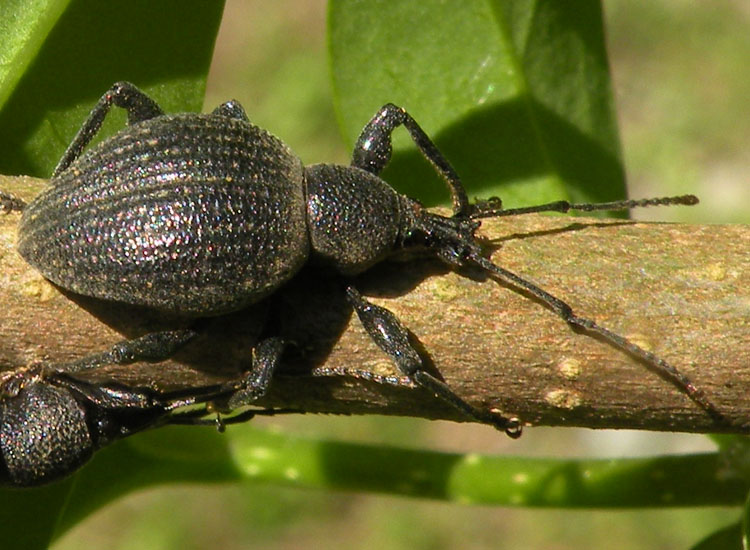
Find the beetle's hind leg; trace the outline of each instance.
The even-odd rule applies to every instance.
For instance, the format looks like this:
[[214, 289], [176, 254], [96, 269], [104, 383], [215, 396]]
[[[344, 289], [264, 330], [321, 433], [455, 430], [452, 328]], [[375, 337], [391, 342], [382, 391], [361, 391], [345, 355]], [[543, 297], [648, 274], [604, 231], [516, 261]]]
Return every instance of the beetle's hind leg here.
[[126, 110], [128, 115], [128, 124], [132, 124], [165, 114], [156, 102], [132, 84], [127, 82], [118, 82], [113, 85], [100, 99], [93, 109], [62, 157], [52, 175], [53, 178], [58, 175], [80, 156], [83, 150], [91, 141], [100, 129], [103, 122], [113, 104]]
[[[46, 368], [46, 377], [56, 385], [65, 387], [111, 415], [120, 414], [125, 419], [122, 413], [129, 411], [132, 418], [140, 423], [131, 431], [137, 431], [148, 425], [168, 424], [217, 425], [222, 429], [224, 425], [237, 423], [249, 420], [255, 416], [303, 412], [292, 409], [261, 409], [244, 411], [222, 419], [218, 412], [228, 412], [252, 404], [266, 393], [283, 352], [284, 342], [279, 338], [269, 338], [259, 343], [253, 351], [253, 364], [250, 370], [230, 382], [193, 387], [165, 392], [156, 391], [148, 388], [135, 388], [122, 384], [94, 384], [74, 378], [73, 374], [109, 365], [125, 365], [140, 361], [156, 362], [168, 359], [195, 337], [198, 333], [190, 328], [150, 333], [138, 338], [121, 341], [106, 351], [93, 354], [73, 362]], [[181, 409], [202, 404], [202, 408], [177, 412]], [[215, 420], [206, 419], [207, 415], [217, 415]]]
[[489, 424], [513, 437], [518, 437], [521, 432], [520, 420], [516, 418], [507, 418], [493, 411], [480, 409], [470, 404], [457, 395], [448, 385], [425, 370], [422, 359], [415, 347], [411, 344], [408, 330], [403, 326], [393, 313], [386, 309], [375, 305], [366, 300], [352, 287], [348, 287], [347, 297], [355, 309], [366, 331], [376, 344], [392, 359], [399, 369], [416, 384], [426, 389], [438, 398], [447, 403], [467, 416], [483, 423]]
[[[193, 401], [194, 403], [211, 401], [205, 408], [190, 411], [173, 413], [168, 423], [197, 425], [216, 424], [221, 431], [225, 425], [247, 421], [259, 415], [269, 415], [304, 412], [296, 409], [251, 409], [222, 418], [219, 413], [231, 413], [245, 406], [252, 405], [266, 393], [277, 369], [285, 344], [281, 338], [273, 337], [259, 342], [253, 350], [252, 365], [250, 370], [235, 379], [215, 387], [201, 390], [205, 393], [212, 392], [212, 397]], [[192, 403], [174, 401], [177, 406], [181, 407]], [[189, 395], [187, 399], [195, 399], [198, 390], [194, 389], [195, 395]], [[216, 414], [216, 420], [204, 418], [212, 414]]]
[[[187, 413], [173, 413], [174, 419], [166, 419], [165, 423], [188, 424], [202, 424], [211, 423], [199, 418], [213, 412], [230, 411], [252, 404], [266, 393], [276, 371], [285, 344], [281, 338], [269, 338], [260, 342], [253, 350], [253, 364], [249, 371], [226, 383], [203, 386], [163, 393], [153, 393], [153, 403], [162, 408], [164, 413], [197, 404], [210, 402], [212, 406]], [[45, 368], [48, 376], [75, 381], [70, 375], [110, 365], [126, 365], [141, 361], [150, 362], [159, 362], [170, 358], [196, 336], [197, 332], [191, 328], [150, 333], [140, 337], [119, 342], [104, 352], [95, 353], [75, 361]], [[240, 422], [234, 418], [248, 418], [260, 414], [275, 414], [274, 412], [250, 411], [227, 419], [224, 424]], [[279, 413], [293, 411], [280, 408]]]
[[197, 335], [196, 331], [189, 329], [153, 332], [137, 338], [125, 340], [119, 342], [106, 351], [92, 354], [81, 359], [50, 368], [52, 371], [72, 374], [94, 369], [109, 365], [128, 365], [139, 361], [156, 362], [168, 359]]

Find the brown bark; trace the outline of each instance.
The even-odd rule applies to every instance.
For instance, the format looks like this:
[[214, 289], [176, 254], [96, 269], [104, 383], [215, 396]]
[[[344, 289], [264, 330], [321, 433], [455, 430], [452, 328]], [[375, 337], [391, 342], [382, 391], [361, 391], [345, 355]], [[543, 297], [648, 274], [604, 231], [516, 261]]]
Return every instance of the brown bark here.
[[[532, 424], [702, 432], [743, 430], [750, 417], [750, 226], [661, 224], [530, 215], [484, 222], [479, 234], [494, 239], [493, 260], [570, 303], [577, 314], [593, 319], [665, 359], [692, 379], [733, 425], [721, 428], [675, 385], [627, 355], [590, 336], [575, 332], [546, 307], [491, 279], [479, 281], [446, 270], [433, 261], [382, 264], [354, 282], [364, 295], [393, 311], [414, 334], [442, 376], [459, 395], [480, 406], [496, 408]], [[342, 298], [341, 282], [309, 271], [267, 304], [212, 321], [204, 336], [172, 361], [112, 368], [90, 373], [98, 379], [111, 378], [166, 389], [224, 379], [249, 365], [249, 351], [266, 316], [283, 327], [285, 337], [295, 343], [285, 357], [285, 376], [278, 377], [263, 405], [298, 408], [309, 412], [392, 414], [461, 420], [460, 415], [423, 392], [344, 377], [313, 377], [308, 374], [313, 367], [356, 368], [396, 375], [394, 367], [367, 337]], [[135, 335], [165, 324], [157, 314], [63, 295], [20, 259], [14, 248], [17, 213], [0, 216], [0, 368], [9, 369], [45, 359], [53, 363], [100, 351], [126, 335]], [[0, 189], [30, 199], [45, 183], [20, 177], [0, 180]], [[182, 323], [171, 319], [166, 326]]]

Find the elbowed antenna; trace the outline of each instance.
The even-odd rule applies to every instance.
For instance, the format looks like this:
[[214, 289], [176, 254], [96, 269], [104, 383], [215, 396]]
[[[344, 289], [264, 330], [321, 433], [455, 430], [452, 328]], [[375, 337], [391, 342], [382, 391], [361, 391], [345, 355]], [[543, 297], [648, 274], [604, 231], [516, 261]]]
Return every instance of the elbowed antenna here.
[[[666, 361], [632, 342], [589, 319], [577, 316], [569, 304], [529, 281], [499, 266], [475, 251], [471, 251], [465, 258], [500, 281], [527, 292], [554, 312], [571, 326], [585, 332], [597, 335], [614, 347], [636, 358], [664, 377], [670, 380], [680, 388], [718, 423], [727, 424], [726, 418], [708, 398], [703, 391], [696, 387], [690, 379]], [[683, 205], [690, 206], [698, 203], [699, 199], [693, 195], [676, 196], [633, 200], [623, 200], [600, 203], [571, 203], [567, 201], [559, 201], [533, 206], [508, 209], [503, 209], [500, 199], [494, 198], [476, 203], [470, 219], [477, 219], [545, 212], [558, 212], [563, 213], [573, 210], [587, 212], [594, 211], [623, 210], [641, 207], [672, 205]]]
[[614, 347], [635, 357], [664, 377], [670, 380], [685, 392], [690, 398], [707, 412], [717, 423], [726, 424], [728, 420], [708, 398], [703, 391], [696, 387], [690, 379], [676, 368], [651, 352], [647, 351], [624, 337], [617, 334], [589, 319], [577, 316], [569, 304], [512, 272], [498, 266], [484, 257], [472, 254], [468, 259], [476, 265], [498, 279], [515, 287], [519, 288], [535, 297], [570, 325], [586, 332], [596, 334]]
[[572, 203], [564, 200], [532, 206], [507, 209], [503, 209], [501, 200], [497, 196], [484, 201], [479, 201], [475, 204], [475, 208], [470, 217], [474, 219], [519, 215], [531, 213], [552, 212], [566, 213], [570, 211], [579, 211], [583, 212], [627, 210], [643, 207], [656, 206], [679, 205], [690, 206], [698, 204], [699, 200], [695, 195], [689, 195], [632, 200], [630, 199], [598, 203]]

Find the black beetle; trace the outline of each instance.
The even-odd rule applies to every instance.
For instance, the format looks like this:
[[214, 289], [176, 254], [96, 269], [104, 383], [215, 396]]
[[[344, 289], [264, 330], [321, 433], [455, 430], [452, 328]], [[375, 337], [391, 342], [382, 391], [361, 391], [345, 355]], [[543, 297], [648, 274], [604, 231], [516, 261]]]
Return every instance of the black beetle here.
[[[168, 392], [163, 392], [116, 383], [94, 384], [75, 378], [73, 374], [86, 370], [113, 364], [124, 365], [139, 360], [158, 360], [165, 353], [175, 352], [196, 335], [191, 329], [151, 333], [136, 339], [120, 342], [107, 351], [67, 364], [52, 366], [36, 365], [2, 373], [0, 377], [0, 485], [23, 487], [42, 485], [69, 475], [90, 459], [95, 451], [119, 439], [150, 428], [170, 424], [201, 424], [213, 422], [202, 418], [210, 412], [208, 408], [177, 411], [185, 407], [239, 395], [249, 400], [248, 387], [254, 383], [250, 378], [264, 372], [271, 372], [274, 366], [266, 362], [276, 360], [281, 341], [270, 337], [256, 348], [254, 364], [249, 373], [229, 382]], [[220, 425], [243, 421], [258, 414], [277, 414], [288, 410], [261, 409], [222, 419], [216, 418]]]
[[[273, 293], [310, 259], [327, 262], [347, 277], [361, 273], [396, 251], [415, 248], [428, 249], [453, 268], [476, 266], [493, 277], [536, 297], [574, 328], [593, 334], [646, 363], [676, 383], [715, 419], [723, 419], [713, 404], [677, 369], [635, 344], [588, 319], [578, 317], [567, 303], [486, 259], [474, 234], [482, 218], [548, 211], [561, 212], [625, 209], [643, 206], [698, 203], [694, 195], [582, 205], [562, 201], [524, 208], [503, 209], [498, 198], [471, 204], [456, 172], [410, 115], [396, 105], [386, 104], [367, 124], [359, 137], [349, 166], [322, 164], [304, 166], [283, 142], [250, 123], [241, 105], [231, 100], [208, 114], [165, 115], [157, 104], [130, 83], [118, 83], [102, 96], [54, 171], [50, 187], [27, 206], [16, 198], [0, 194], [0, 205], [6, 210], [24, 210], [19, 228], [19, 253], [51, 282], [78, 294], [139, 305], [196, 318], [236, 311]], [[495, 426], [513, 436], [520, 435], [520, 420], [470, 405], [426, 370], [405, 329], [390, 311], [370, 303], [349, 285], [346, 293], [370, 337], [387, 353], [406, 377], [472, 418]], [[449, 218], [428, 212], [418, 202], [397, 192], [378, 176], [391, 158], [391, 132], [401, 124], [449, 186], [454, 214]], [[128, 115], [128, 127], [84, 153], [112, 105], [125, 108]], [[268, 359], [268, 366], [228, 399], [229, 406], [245, 405], [266, 389], [277, 361]], [[168, 358], [175, 344], [167, 340], [158, 358]], [[284, 346], [278, 345], [275, 360]]]

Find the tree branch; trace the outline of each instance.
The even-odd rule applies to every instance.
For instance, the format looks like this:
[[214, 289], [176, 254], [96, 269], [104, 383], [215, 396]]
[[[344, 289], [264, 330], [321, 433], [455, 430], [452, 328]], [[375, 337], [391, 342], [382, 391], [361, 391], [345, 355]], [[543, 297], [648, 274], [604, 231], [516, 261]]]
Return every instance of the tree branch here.
[[[479, 281], [448, 271], [432, 260], [380, 265], [354, 281], [358, 289], [373, 301], [392, 310], [414, 334], [442, 376], [460, 396], [480, 406], [497, 408], [530, 424], [702, 432], [743, 431], [750, 418], [750, 226], [700, 226], [530, 215], [482, 222], [481, 235], [494, 239], [493, 260], [570, 303], [578, 315], [590, 317], [670, 362], [693, 380], [733, 425], [721, 428], [677, 387], [627, 355], [590, 336], [574, 332], [548, 308], [492, 280]], [[285, 376], [279, 376], [262, 405], [338, 414], [391, 414], [462, 420], [457, 413], [420, 390], [377, 384], [349, 377], [311, 377], [311, 368], [358, 368], [395, 376], [395, 368], [367, 337], [343, 299], [342, 281], [310, 268], [266, 303], [210, 322], [202, 336], [174, 361], [103, 369], [90, 375], [95, 379], [109, 378], [166, 389], [224, 379], [249, 366], [250, 349], [266, 319], [294, 344], [285, 356]], [[23, 261], [14, 250], [18, 214], [0, 215], [0, 301], [4, 310], [0, 323], [0, 368], [14, 368], [41, 360], [60, 362], [101, 350], [122, 338], [165, 326], [185, 326], [187, 322], [132, 308], [62, 294]], [[0, 179], [1, 189], [30, 200], [46, 182], [26, 178]]]

